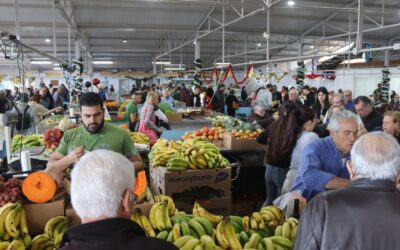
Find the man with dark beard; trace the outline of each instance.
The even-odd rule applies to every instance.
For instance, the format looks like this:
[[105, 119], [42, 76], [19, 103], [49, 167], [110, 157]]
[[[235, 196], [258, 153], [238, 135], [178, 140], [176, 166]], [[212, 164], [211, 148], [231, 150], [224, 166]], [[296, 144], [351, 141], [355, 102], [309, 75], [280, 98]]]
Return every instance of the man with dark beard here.
[[83, 93], [80, 98], [80, 108], [82, 121], [82, 125], [77, 128], [69, 130], [65, 133], [58, 148], [51, 156], [48, 162], [46, 172], [53, 176], [57, 182], [60, 182], [63, 176], [63, 172], [82, 157], [85, 152], [89, 152], [98, 149], [107, 149], [121, 154], [128, 158], [133, 164], [136, 173], [143, 169], [143, 162], [130, 137], [127, 131], [110, 124], [104, 122], [104, 111], [102, 99], [97, 93]]

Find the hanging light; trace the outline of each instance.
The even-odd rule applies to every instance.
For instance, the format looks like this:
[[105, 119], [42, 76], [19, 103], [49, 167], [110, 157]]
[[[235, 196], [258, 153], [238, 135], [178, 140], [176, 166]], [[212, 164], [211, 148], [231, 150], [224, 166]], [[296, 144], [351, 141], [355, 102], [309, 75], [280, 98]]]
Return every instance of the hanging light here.
[[291, 0], [289, 0], [287, 3], [288, 6], [294, 6], [295, 5], [295, 1]]

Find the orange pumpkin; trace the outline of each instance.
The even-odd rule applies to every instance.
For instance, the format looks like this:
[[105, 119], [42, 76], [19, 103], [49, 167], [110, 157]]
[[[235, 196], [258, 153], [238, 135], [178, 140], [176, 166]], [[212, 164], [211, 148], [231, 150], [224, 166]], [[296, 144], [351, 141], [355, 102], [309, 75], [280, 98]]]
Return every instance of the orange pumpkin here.
[[52, 199], [56, 193], [57, 187], [56, 183], [51, 176], [44, 172], [35, 172], [30, 174], [29, 174], [23, 182], [22, 187], [22, 191], [26, 198], [32, 202], [37, 203], [44, 203]]
[[147, 181], [145, 171], [139, 171], [137, 175], [134, 186], [134, 194], [138, 197], [139, 197], [145, 193], [147, 188]]

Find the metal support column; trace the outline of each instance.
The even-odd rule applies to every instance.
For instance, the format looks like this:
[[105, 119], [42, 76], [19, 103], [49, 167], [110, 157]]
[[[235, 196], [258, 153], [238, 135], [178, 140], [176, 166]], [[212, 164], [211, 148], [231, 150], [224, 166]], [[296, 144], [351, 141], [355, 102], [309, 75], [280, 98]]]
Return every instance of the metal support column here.
[[224, 67], [225, 59], [225, 5], [223, 5], [222, 18], [222, 26], [223, 24], [222, 33], [222, 61]]
[[15, 17], [15, 34], [17, 39], [20, 40], [20, 21], [19, 8], [19, 4], [18, 0], [14, 0]]
[[56, 16], [55, 1], [53, 1], [52, 4], [52, 24], [53, 40], [53, 56], [56, 57], [57, 57], [56, 42]]
[[76, 37], [75, 40], [75, 58], [78, 59], [80, 58], [80, 43], [78, 39]]
[[357, 52], [361, 50], [363, 46], [363, 39], [364, 13], [364, 0], [358, 0], [358, 14], [357, 33], [356, 46], [356, 50]]
[[[267, 29], [266, 46], [266, 60], [268, 60], [269, 62], [270, 56], [270, 48], [269, 50], [270, 42], [270, 0], [268, 0], [267, 13]], [[270, 63], [268, 63], [268, 68], [270, 71]]]
[[384, 65], [385, 67], [389, 67], [390, 65], [390, 52], [389, 50], [385, 50], [384, 59]]
[[200, 58], [200, 40], [195, 40], [195, 59]]

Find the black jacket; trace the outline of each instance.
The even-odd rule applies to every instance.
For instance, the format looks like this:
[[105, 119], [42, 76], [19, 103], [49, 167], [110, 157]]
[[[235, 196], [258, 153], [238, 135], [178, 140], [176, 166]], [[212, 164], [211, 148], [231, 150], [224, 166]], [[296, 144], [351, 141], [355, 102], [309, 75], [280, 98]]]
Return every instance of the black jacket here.
[[169, 250], [175, 250], [179, 249], [172, 244], [159, 239], [147, 237], [143, 230], [134, 222], [127, 219], [119, 218], [112, 218], [79, 225], [68, 229], [66, 233], [64, 233], [61, 245], [60, 250], [125, 250], [131, 250], [135, 249], [142, 250], [154, 250], [158, 249]]
[[364, 125], [365, 129], [369, 132], [382, 130], [383, 115], [374, 108], [373, 107], [373, 111], [366, 117], [362, 117], [361, 119]]
[[249, 123], [253, 123], [254, 121], [258, 121], [257, 122], [262, 128], [267, 129], [270, 124], [274, 121], [274, 118], [268, 115], [267, 113], [262, 117], [257, 114], [252, 110], [250, 114], [248, 115], [247, 120]]
[[371, 249], [400, 249], [400, 239], [398, 235], [400, 228], [398, 221], [400, 221], [400, 193], [396, 188], [395, 183], [391, 181], [384, 181], [380, 180], [372, 181], [368, 179], [358, 179], [353, 181], [344, 189], [322, 193], [312, 199], [303, 212], [297, 233], [295, 245], [295, 249], [305, 249], [309, 250], [320, 249], [360, 250]]
[[213, 108], [214, 110], [221, 113], [225, 113], [225, 97], [223, 92], [219, 91], [217, 91], [214, 95], [213, 100], [212, 98]]

